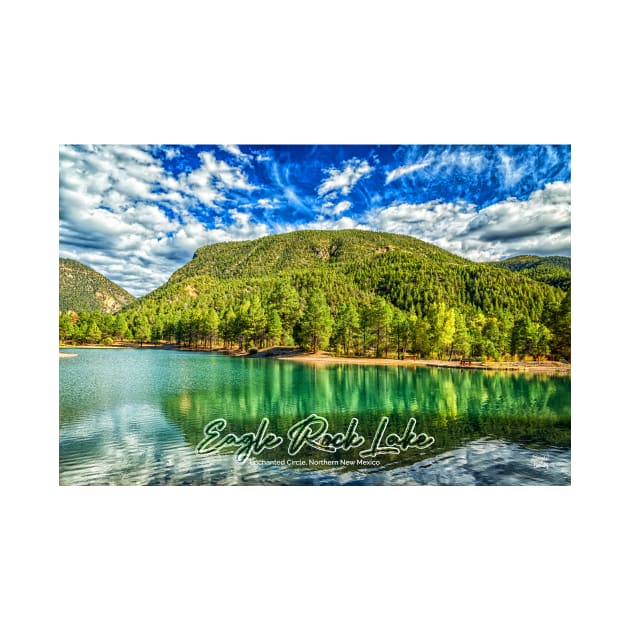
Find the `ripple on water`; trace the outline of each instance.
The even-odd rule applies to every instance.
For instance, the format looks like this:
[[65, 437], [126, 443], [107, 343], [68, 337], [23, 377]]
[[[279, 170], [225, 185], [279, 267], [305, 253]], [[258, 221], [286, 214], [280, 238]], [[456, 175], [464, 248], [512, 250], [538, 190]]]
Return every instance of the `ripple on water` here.
[[[570, 485], [570, 380], [510, 375], [474, 374], [470, 371], [389, 369], [360, 366], [309, 367], [288, 362], [248, 361], [184, 352], [79, 349], [77, 358], [60, 364], [59, 480], [61, 485], [334, 485]], [[440, 438], [440, 450], [422, 452], [423, 459], [413, 460], [414, 453], [372, 468], [274, 466], [252, 462], [238, 464], [232, 455], [197, 455], [194, 449], [206, 421], [223, 416], [238, 433], [257, 425], [263, 416], [269, 416], [277, 433], [284, 434], [291, 422], [316, 411], [345, 428], [350, 417], [359, 416], [361, 432], [371, 436], [380, 417], [386, 414], [402, 426], [413, 412], [425, 430]]]

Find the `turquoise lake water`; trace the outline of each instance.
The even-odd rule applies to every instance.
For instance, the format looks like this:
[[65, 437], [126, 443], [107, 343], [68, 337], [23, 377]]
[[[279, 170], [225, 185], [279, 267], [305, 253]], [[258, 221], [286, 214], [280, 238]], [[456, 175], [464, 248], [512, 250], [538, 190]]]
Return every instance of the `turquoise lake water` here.
[[[61, 485], [164, 485], [267, 484], [320, 485], [329, 484], [559, 485], [570, 485], [570, 377], [455, 369], [337, 364], [317, 365], [270, 359], [234, 358], [216, 354], [152, 349], [71, 349], [78, 357], [60, 360], [59, 480]], [[345, 433], [352, 418], [357, 418], [356, 433], [365, 438], [362, 446], [327, 454], [307, 444], [292, 457], [288, 453], [290, 427], [313, 414], [327, 419], [330, 433]], [[237, 436], [258, 431], [262, 418], [269, 418], [268, 431], [284, 439], [281, 444], [239, 462], [232, 447], [209, 453], [196, 453], [196, 448], [204, 438], [204, 426], [220, 417], [226, 421], [222, 436], [230, 432]], [[430, 446], [364, 458], [359, 454], [372, 443], [384, 416], [389, 418], [386, 429], [402, 437], [411, 417], [415, 419], [415, 432], [434, 439]]]

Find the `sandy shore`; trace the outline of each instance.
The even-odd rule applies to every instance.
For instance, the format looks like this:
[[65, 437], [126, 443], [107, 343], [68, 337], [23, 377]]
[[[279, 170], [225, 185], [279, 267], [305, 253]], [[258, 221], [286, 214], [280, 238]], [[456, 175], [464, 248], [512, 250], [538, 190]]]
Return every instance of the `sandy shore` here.
[[297, 361], [315, 364], [327, 364], [344, 363], [349, 364], [416, 367], [414, 366], [444, 368], [471, 369], [501, 371], [518, 371], [557, 374], [570, 374], [571, 370], [570, 364], [557, 361], [514, 361], [510, 362], [474, 361], [468, 365], [461, 365], [459, 360], [453, 361], [430, 359], [407, 359], [403, 360], [387, 358], [355, 357], [337, 357], [328, 352], [321, 351], [316, 353], [304, 352], [297, 348], [275, 347], [250, 355], [242, 351], [232, 351], [223, 349], [217, 350], [231, 356], [261, 358], [275, 358], [281, 360]]
[[424, 359], [408, 359], [402, 360], [381, 358], [341, 357], [336, 357], [322, 353], [311, 354], [307, 353], [301, 353], [284, 356], [278, 356], [277, 359], [327, 364], [342, 363], [372, 365], [390, 365], [411, 367], [415, 366], [445, 368], [469, 369], [503, 371], [518, 371], [559, 374], [570, 374], [571, 370], [570, 365], [555, 361], [525, 362], [521, 361], [515, 362], [474, 362], [468, 365], [461, 365], [459, 361], [455, 361]]
[[[432, 359], [408, 359], [402, 360], [387, 358], [357, 357], [337, 357], [328, 352], [321, 351], [316, 353], [304, 352], [298, 348], [288, 347], [276, 347], [265, 349], [253, 354], [235, 349], [228, 349], [223, 347], [207, 348], [193, 348], [179, 347], [175, 345], [160, 345], [144, 344], [143, 348], [154, 348], [195, 352], [212, 352], [240, 358], [274, 358], [280, 360], [298, 361], [316, 365], [339, 364], [376, 365], [385, 366], [426, 367], [526, 372], [556, 374], [571, 374], [571, 364], [555, 361], [523, 361], [513, 362], [474, 361], [468, 365], [461, 365], [459, 361], [452, 361]], [[102, 348], [140, 347], [130, 344], [116, 344], [109, 346], [84, 345], [77, 347], [88, 348]], [[60, 357], [70, 357], [78, 355], [60, 352]]]

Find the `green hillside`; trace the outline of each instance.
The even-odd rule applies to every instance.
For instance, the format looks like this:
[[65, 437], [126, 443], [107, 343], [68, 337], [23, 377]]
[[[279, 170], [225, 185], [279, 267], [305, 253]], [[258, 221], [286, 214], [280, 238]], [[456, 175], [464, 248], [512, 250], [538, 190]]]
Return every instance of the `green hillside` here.
[[469, 264], [465, 260], [413, 237], [357, 230], [322, 231], [304, 230], [270, 236], [248, 241], [220, 243], [200, 248], [194, 255], [192, 261], [174, 273], [169, 282], [200, 275], [207, 275], [222, 279], [263, 276], [277, 274], [285, 271], [329, 267], [340, 267], [357, 261], [377, 258], [390, 252], [412, 255], [415, 259], [438, 264]]
[[473, 306], [487, 312], [503, 311], [524, 312], [539, 320], [545, 303], [559, 301], [561, 293], [524, 277], [483, 264], [473, 263], [413, 237], [357, 230], [338, 231], [300, 231], [266, 237], [251, 241], [222, 243], [200, 248], [189, 263], [174, 273], [167, 283], [141, 300], [137, 308], [146, 309], [166, 301], [170, 306], [191, 304], [206, 305], [221, 309], [229, 305], [231, 298], [241, 297], [256, 288], [270, 294], [279, 283], [287, 282], [301, 292], [307, 292], [311, 288], [321, 288], [326, 294], [327, 301], [334, 310], [339, 304], [351, 301], [357, 302], [379, 296], [401, 310], [427, 312], [432, 304], [443, 303], [447, 306], [461, 308]]
[[507, 355], [570, 355], [566, 334], [569, 298], [563, 290], [497, 266], [471, 262], [412, 237], [355, 230], [338, 231], [299, 231], [250, 241], [223, 243], [200, 248], [189, 263], [174, 273], [167, 283], [123, 310], [130, 338], [193, 345], [225, 345], [245, 348], [296, 343], [310, 349], [329, 348], [342, 354], [444, 356], [474, 355], [498, 358]]
[[501, 261], [490, 263], [495, 266], [517, 272], [537, 281], [561, 288], [566, 291], [570, 289], [571, 277], [571, 260], [569, 257], [557, 256], [539, 257], [541, 256], [517, 256]]
[[471, 262], [412, 237], [356, 230], [339, 231], [298, 231], [249, 241], [222, 243], [199, 248], [191, 261], [173, 274], [167, 283], [112, 316], [94, 313], [60, 323], [60, 338], [80, 343], [123, 340], [209, 347], [221, 345], [253, 350], [278, 345], [297, 345], [313, 350], [328, 349], [343, 355], [394, 357], [414, 356], [451, 358], [461, 356], [504, 358], [509, 356], [570, 357], [570, 293], [499, 265]]
[[132, 302], [136, 299], [123, 289], [99, 273], [87, 266], [74, 260], [59, 258], [59, 310], [64, 312], [71, 311], [77, 312], [84, 311], [101, 311], [107, 313], [116, 313], [124, 306]]

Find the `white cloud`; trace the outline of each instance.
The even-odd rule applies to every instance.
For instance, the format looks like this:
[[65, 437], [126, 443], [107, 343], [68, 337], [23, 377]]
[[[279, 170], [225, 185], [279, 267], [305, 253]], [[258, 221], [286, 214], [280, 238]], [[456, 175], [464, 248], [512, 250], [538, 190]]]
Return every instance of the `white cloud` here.
[[442, 246], [466, 228], [471, 219], [476, 216], [473, 205], [464, 202], [454, 203], [442, 203], [437, 200], [420, 204], [410, 204], [404, 203], [374, 210], [367, 216], [367, 222], [370, 227], [381, 231], [412, 235], [422, 239]]
[[255, 222], [250, 214], [232, 209], [228, 214], [229, 222], [210, 229], [189, 211], [199, 199], [209, 206], [225, 198], [223, 191], [229, 188], [253, 190], [242, 171], [217, 160], [211, 153], [201, 154], [202, 163], [199, 169], [176, 179], [164, 171], [160, 162], [147, 151], [137, 147], [101, 145], [92, 147], [60, 146], [60, 255], [84, 262], [136, 295], [142, 295], [165, 282], [173, 271], [189, 260], [198, 247], [218, 241], [255, 238], [267, 234], [267, 226]]
[[488, 207], [481, 211], [468, 226], [468, 233], [474, 235], [483, 240], [513, 240], [521, 237], [543, 232], [553, 232], [570, 227], [570, 183], [557, 182], [553, 184], [547, 184], [544, 189], [533, 192], [525, 202], [510, 198]]
[[197, 178], [206, 178], [210, 181], [216, 181], [226, 188], [231, 189], [237, 189], [251, 191], [256, 187], [248, 183], [246, 175], [238, 168], [231, 166], [225, 162], [216, 159], [212, 152], [202, 152], [198, 154], [202, 161], [202, 165], [198, 170], [194, 172]]
[[230, 190], [253, 191], [256, 187], [249, 183], [245, 174], [239, 167], [230, 165], [223, 161], [217, 159], [212, 152], [202, 152], [198, 154], [201, 163], [199, 167], [187, 174], [181, 173], [177, 181], [172, 177], [166, 177], [163, 185], [179, 191], [200, 201], [207, 206], [213, 207], [226, 199], [225, 191]]
[[422, 163], [412, 164], [404, 166], [399, 167], [387, 172], [386, 181], [385, 183], [388, 184], [397, 179], [404, 176], [421, 169], [426, 168], [429, 162], [424, 162]]
[[481, 153], [473, 152], [464, 147], [455, 147], [438, 151], [434, 149], [429, 150], [420, 162], [413, 161], [413, 156], [410, 162], [395, 168], [387, 172], [385, 184], [389, 184], [398, 179], [424, 169], [431, 175], [450, 173], [454, 170], [471, 170], [477, 173], [488, 166], [488, 159]]
[[244, 154], [237, 145], [231, 144], [225, 145], [220, 145], [223, 150], [231, 154], [239, 159], [239, 160], [247, 162], [251, 160], [251, 156]]
[[523, 178], [526, 173], [528, 165], [526, 163], [516, 168], [514, 159], [510, 156], [503, 152], [499, 152], [499, 170], [502, 175], [505, 186], [512, 186], [519, 182]]
[[351, 202], [346, 200], [347, 201], [342, 201], [336, 204], [329, 202], [324, 203], [322, 207], [322, 213], [326, 215], [336, 216], [341, 214], [347, 210], [352, 206]]
[[272, 161], [269, 171], [273, 181], [277, 187], [278, 191], [283, 195], [288, 205], [293, 208], [307, 213], [311, 212], [311, 207], [305, 203], [301, 197], [296, 192], [294, 188], [290, 183], [290, 169], [289, 165], [280, 166], [277, 161]]
[[361, 178], [369, 175], [374, 169], [370, 166], [366, 160], [361, 161], [354, 158], [343, 163], [343, 170], [331, 168], [324, 170], [329, 175], [326, 179], [322, 181], [317, 191], [319, 196], [322, 196], [339, 191], [344, 195], [348, 195], [352, 189]]
[[437, 200], [421, 204], [399, 204], [373, 210], [366, 217], [366, 223], [372, 229], [412, 235], [472, 260], [487, 261], [525, 253], [545, 255], [570, 253], [570, 194], [571, 184], [567, 182], [547, 183], [543, 189], [535, 191], [525, 200], [508, 199], [477, 211], [474, 205], [465, 202], [443, 203]]
[[450, 172], [454, 169], [467, 170], [478, 172], [487, 167], [488, 161], [484, 155], [478, 152], [474, 152], [464, 147], [457, 147], [453, 148], [447, 148], [440, 152], [433, 150], [424, 158], [429, 162], [432, 172], [442, 171], [446, 171]]
[[296, 230], [332, 230], [357, 229], [368, 230], [372, 228], [349, 217], [342, 217], [338, 219], [334, 219], [328, 218], [320, 214], [315, 220], [297, 225], [286, 225], [277, 231], [282, 232], [288, 232]]
[[264, 224], [253, 222], [251, 213], [239, 211], [235, 209], [232, 209], [227, 212], [234, 223], [222, 229], [222, 236], [216, 240], [247, 240], [259, 238], [269, 234], [269, 228]]
[[271, 199], [269, 198], [262, 198], [257, 201], [257, 206], [266, 209], [271, 209], [277, 207], [279, 200], [276, 198]]

